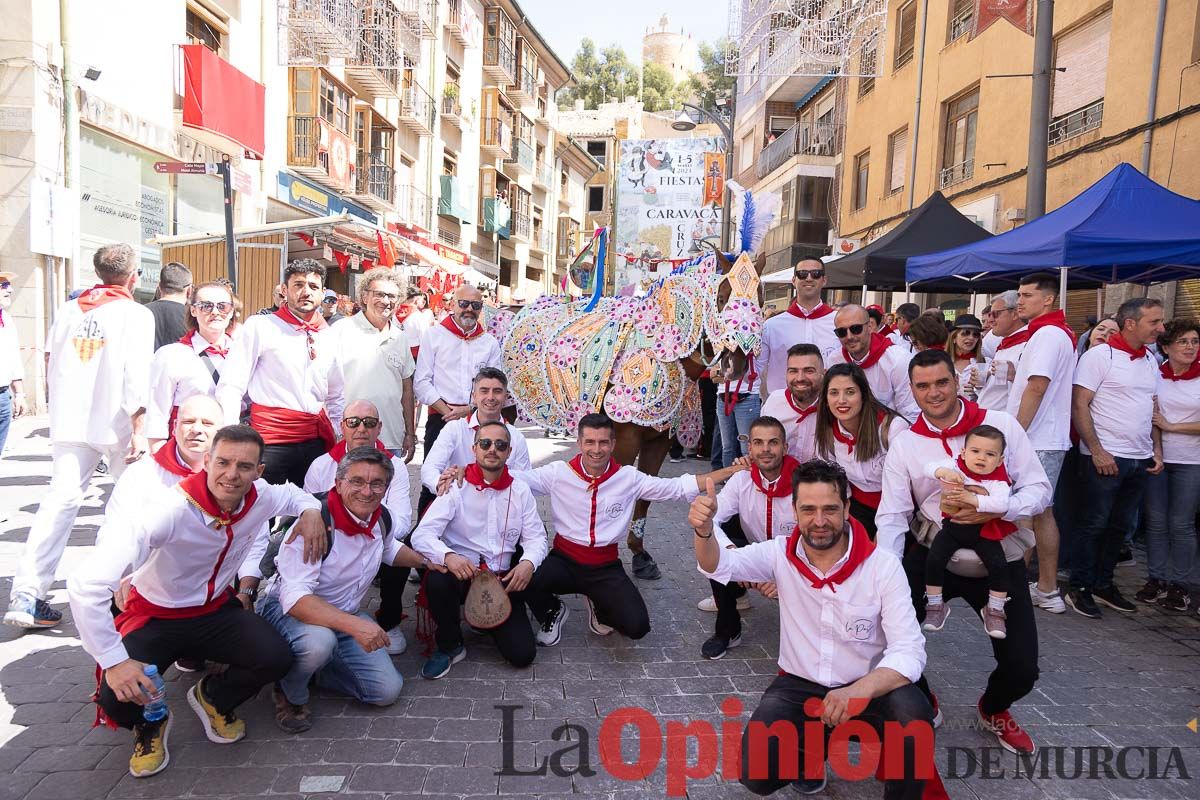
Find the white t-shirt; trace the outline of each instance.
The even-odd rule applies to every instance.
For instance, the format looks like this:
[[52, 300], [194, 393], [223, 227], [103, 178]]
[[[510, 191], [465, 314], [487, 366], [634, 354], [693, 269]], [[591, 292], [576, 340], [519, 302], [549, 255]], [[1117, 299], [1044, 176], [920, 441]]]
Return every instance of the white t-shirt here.
[[[1152, 425], [1153, 400], [1159, 389], [1160, 378], [1158, 362], [1149, 352], [1140, 358], [1131, 359], [1128, 354], [1103, 343], [1092, 347], [1079, 359], [1073, 384], [1096, 392], [1090, 408], [1097, 436], [1101, 444], [1111, 455], [1134, 459], [1151, 458], [1153, 454], [1151, 431]], [[1081, 441], [1079, 450], [1086, 455], [1092, 455], [1086, 443]]]
[[1036, 330], [1024, 347], [1017, 363], [1015, 377], [1009, 392], [1006, 410], [1016, 418], [1022, 397], [1031, 377], [1038, 376], [1048, 378], [1050, 383], [1027, 431], [1035, 450], [1069, 450], [1072, 394], [1072, 378], [1076, 360], [1074, 346], [1068, 334], [1059, 327], [1047, 326]]
[[[1171, 423], [1200, 423], [1200, 378], [1188, 380], [1161, 380], [1157, 395], [1159, 408], [1164, 418]], [[1163, 459], [1165, 463], [1176, 464], [1200, 464], [1200, 434], [1162, 432]]]
[[410, 345], [414, 344], [395, 323], [390, 324], [382, 331], [378, 330], [362, 312], [353, 316], [340, 320], [329, 329], [330, 338], [335, 341], [344, 376], [344, 396], [347, 404], [359, 400], [368, 400], [377, 407], [383, 426], [379, 439], [392, 451], [402, 451], [405, 432], [405, 422], [403, 412], [403, 381], [414, 376], [415, 363], [411, 355]]

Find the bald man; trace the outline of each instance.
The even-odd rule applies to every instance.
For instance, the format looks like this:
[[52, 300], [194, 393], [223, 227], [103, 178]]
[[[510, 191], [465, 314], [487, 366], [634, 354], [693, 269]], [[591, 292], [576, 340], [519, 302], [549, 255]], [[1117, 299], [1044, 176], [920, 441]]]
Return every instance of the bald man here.
[[464, 285], [457, 289], [450, 302], [449, 315], [440, 323], [427, 330], [421, 340], [414, 380], [414, 390], [417, 401], [429, 407], [423, 446], [425, 456], [429, 452], [445, 424], [456, 419], [464, 418], [469, 414], [473, 378], [485, 367], [501, 368], [501, 354], [499, 342], [482, 327], [483, 296], [475, 287]]
[[834, 316], [834, 332], [841, 344], [840, 350], [832, 354], [828, 366], [839, 363], [854, 363], [864, 370], [873, 394], [880, 403], [896, 411], [909, 420], [915, 420], [919, 412], [912, 395], [907, 372], [910, 355], [888, 338], [870, 330], [868, 310], [859, 305], [850, 304], [839, 309]]

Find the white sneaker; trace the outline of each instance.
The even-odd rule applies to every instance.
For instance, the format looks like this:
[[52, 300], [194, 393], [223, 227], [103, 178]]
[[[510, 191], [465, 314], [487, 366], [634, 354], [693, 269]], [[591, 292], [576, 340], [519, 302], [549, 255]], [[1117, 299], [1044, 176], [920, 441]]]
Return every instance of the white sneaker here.
[[594, 607], [590, 598], [584, 595], [584, 599], [588, 609], [589, 615], [589, 629], [595, 634], [599, 636], [606, 636], [612, 633], [614, 629], [610, 626], [600, 622], [595, 613]]
[[559, 599], [559, 609], [545, 621], [541, 623], [535, 633], [535, 638], [539, 646], [551, 647], [557, 645], [561, 637], [562, 626], [569, 614], [569, 609], [566, 604]]
[[[710, 595], [697, 603], [697, 608], [702, 611], [713, 613], [717, 612], [716, 600]], [[749, 597], [744, 595], [738, 599], [736, 607], [740, 611], [745, 611], [751, 608]]]
[[404, 653], [407, 648], [407, 641], [405, 636], [398, 625], [387, 632], [389, 642], [386, 649], [389, 655], [399, 655]]
[[1060, 614], [1065, 613], [1066, 607], [1065, 603], [1058, 588], [1056, 588], [1050, 592], [1042, 592], [1037, 586], [1037, 582], [1030, 582], [1029, 586], [1029, 590], [1032, 602], [1035, 606], [1054, 614]]

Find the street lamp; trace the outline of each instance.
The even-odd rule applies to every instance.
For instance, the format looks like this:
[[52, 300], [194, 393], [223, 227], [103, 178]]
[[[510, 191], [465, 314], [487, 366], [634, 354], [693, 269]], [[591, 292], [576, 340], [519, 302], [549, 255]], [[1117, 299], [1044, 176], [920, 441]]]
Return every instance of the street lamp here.
[[[720, 116], [694, 104], [683, 102], [681, 114], [671, 125], [672, 129], [681, 132], [688, 132], [697, 128], [697, 123], [689, 116], [689, 112], [716, 125], [725, 139], [725, 186], [723, 202], [723, 213], [720, 244], [722, 253], [730, 252], [731, 209], [732, 197], [728, 182], [732, 177], [732, 155], [733, 139], [731, 125], [733, 115], [728, 123]], [[716, 102], [723, 106], [727, 101], [723, 97]]]

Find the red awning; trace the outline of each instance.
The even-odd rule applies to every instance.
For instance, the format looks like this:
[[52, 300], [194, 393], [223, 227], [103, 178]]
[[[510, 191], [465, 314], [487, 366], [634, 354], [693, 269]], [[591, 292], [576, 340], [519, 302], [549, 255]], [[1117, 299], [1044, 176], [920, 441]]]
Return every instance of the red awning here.
[[265, 150], [265, 127], [264, 123], [265, 87], [244, 74], [203, 45], [180, 45], [184, 62], [183, 126], [202, 129], [219, 135], [238, 143], [250, 154], [261, 160]]

